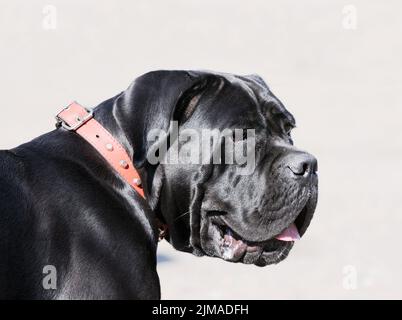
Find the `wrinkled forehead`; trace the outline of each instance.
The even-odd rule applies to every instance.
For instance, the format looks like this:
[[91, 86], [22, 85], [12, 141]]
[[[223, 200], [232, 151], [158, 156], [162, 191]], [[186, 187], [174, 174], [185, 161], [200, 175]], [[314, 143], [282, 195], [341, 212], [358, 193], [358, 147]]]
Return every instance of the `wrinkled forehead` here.
[[[254, 109], [258, 116], [257, 118], [261, 118], [266, 121], [267, 120], [272, 121], [273, 118], [284, 121], [292, 126], [296, 125], [294, 116], [288, 111], [280, 100], [276, 97], [262, 78], [257, 75], [240, 76], [229, 74], [221, 74], [223, 82], [227, 82], [229, 89], [238, 100], [236, 100], [244, 104], [244, 115], [251, 114]], [[223, 84], [221, 84], [221, 88], [223, 88]]]

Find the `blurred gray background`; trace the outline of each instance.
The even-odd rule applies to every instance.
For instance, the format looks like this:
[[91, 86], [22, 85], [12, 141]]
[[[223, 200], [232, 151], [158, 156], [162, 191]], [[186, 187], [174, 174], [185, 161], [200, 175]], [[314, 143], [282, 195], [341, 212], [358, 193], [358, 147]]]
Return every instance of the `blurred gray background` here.
[[233, 299], [326, 298], [347, 299], [372, 298], [402, 298], [401, 213], [402, 161], [401, 116], [402, 68], [402, 3], [398, 1], [351, 1], [319, 0], [297, 1], [172, 0], [168, 1], [32, 0], [0, 0], [0, 148], [12, 148], [54, 128], [53, 116], [62, 107], [74, 99], [87, 106], [93, 106], [125, 89], [135, 77], [153, 69], [208, 69], [241, 74], [259, 73], [297, 119], [298, 127], [293, 134], [296, 145], [315, 154], [319, 161], [320, 195], [315, 218], [305, 237], [296, 244], [288, 259], [278, 265], [262, 268], [228, 263], [212, 258], [197, 258], [185, 253], [175, 252], [166, 242], [160, 245], [158, 266], [164, 299], [222, 298]]

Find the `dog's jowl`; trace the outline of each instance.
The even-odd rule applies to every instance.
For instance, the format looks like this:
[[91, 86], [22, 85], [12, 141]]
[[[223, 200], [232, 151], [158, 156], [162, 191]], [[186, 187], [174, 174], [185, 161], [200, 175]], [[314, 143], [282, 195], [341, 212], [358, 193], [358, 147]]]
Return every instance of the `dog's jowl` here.
[[227, 261], [264, 266], [279, 262], [287, 256], [293, 245], [305, 232], [313, 216], [317, 201], [317, 162], [314, 156], [295, 147], [290, 137], [296, 121], [260, 77], [196, 71], [157, 71], [148, 73], [136, 79], [127, 90], [91, 109], [74, 104], [60, 113], [56, 129], [14, 149], [0, 152], [0, 298], [12, 299], [160, 299], [160, 287], [156, 267], [156, 251], [159, 238], [165, 238], [174, 248], [201, 256], [217, 257]]

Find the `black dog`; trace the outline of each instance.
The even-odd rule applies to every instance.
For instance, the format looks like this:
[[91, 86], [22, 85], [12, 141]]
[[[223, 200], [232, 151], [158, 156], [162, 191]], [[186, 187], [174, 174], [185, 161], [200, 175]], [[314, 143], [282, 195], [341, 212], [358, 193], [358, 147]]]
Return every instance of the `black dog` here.
[[[208, 72], [176, 71], [157, 71], [140, 76], [126, 91], [94, 108], [94, 117], [126, 148], [141, 176], [146, 197], [146, 201], [128, 185], [88, 143], [76, 134], [60, 128], [12, 150], [0, 151], [0, 297], [8, 299], [119, 299], [160, 299], [160, 287], [156, 267], [156, 253], [158, 237], [157, 219], [164, 221], [169, 227], [167, 240], [178, 250], [261, 266], [279, 262], [287, 256], [294, 241], [278, 241], [278, 235], [291, 226], [296, 227], [301, 236], [310, 223], [317, 201], [317, 164], [314, 157], [295, 148], [289, 133], [295, 125], [294, 119], [259, 76], [238, 76]], [[153, 145], [147, 138], [150, 130], [157, 128], [169, 132], [172, 120], [179, 122], [179, 130], [186, 128], [223, 130], [227, 128], [255, 129], [255, 169], [252, 174], [239, 175], [236, 165], [217, 164], [183, 165], [152, 164], [146, 159]], [[50, 288], [45, 287], [46, 266], [55, 266], [57, 284]], [[181, 140], [180, 149], [186, 143]]]

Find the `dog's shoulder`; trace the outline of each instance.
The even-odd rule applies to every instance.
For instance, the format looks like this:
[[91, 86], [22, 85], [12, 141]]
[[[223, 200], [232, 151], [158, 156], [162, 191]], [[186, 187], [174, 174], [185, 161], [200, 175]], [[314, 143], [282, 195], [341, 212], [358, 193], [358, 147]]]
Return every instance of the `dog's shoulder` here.
[[0, 189], [2, 185], [4, 187], [11, 185], [9, 184], [15, 184], [18, 188], [19, 180], [23, 177], [24, 171], [24, 157], [18, 154], [17, 150], [0, 150]]
[[0, 218], [3, 226], [9, 222], [15, 220], [19, 213], [24, 211], [25, 196], [24, 187], [24, 178], [25, 166], [24, 159], [16, 151], [10, 150], [1, 150], [0, 153]]

